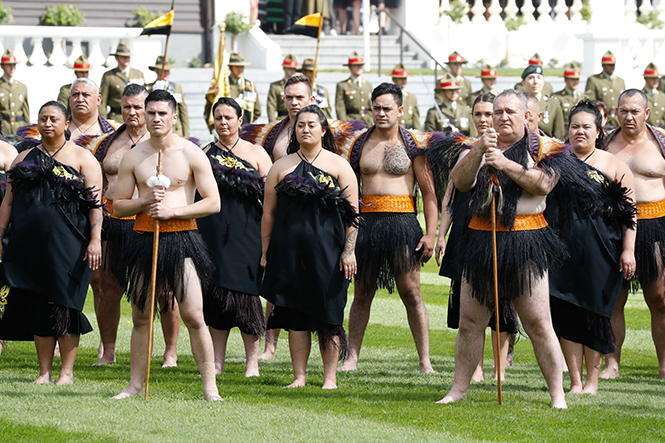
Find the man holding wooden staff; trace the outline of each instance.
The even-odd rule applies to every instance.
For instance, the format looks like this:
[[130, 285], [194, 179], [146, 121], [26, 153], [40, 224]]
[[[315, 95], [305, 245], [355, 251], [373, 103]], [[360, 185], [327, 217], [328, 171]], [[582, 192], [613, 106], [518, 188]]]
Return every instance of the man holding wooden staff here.
[[[474, 370], [482, 355], [482, 337], [494, 307], [494, 288], [490, 210], [488, 194], [492, 182], [500, 185], [496, 224], [497, 236], [499, 297], [511, 299], [533, 344], [535, 355], [548, 386], [554, 408], [567, 408], [562, 383], [562, 360], [560, 347], [552, 325], [549, 303], [548, 268], [562, 258], [565, 253], [565, 247], [543, 217], [547, 197], [561, 179], [562, 169], [569, 168], [572, 161], [560, 142], [529, 132], [526, 127], [529, 117], [527, 100], [523, 92], [507, 89], [495, 99], [493, 112], [494, 128], [487, 130], [475, 145], [463, 151], [450, 175], [458, 191], [470, 193], [468, 212], [470, 220], [460, 246], [463, 275], [459, 330], [455, 353], [455, 375], [452, 390], [438, 403], [449, 403], [465, 399]], [[491, 181], [494, 173], [498, 180]]]
[[[203, 317], [201, 283], [212, 268], [203, 240], [197, 230], [196, 219], [216, 213], [220, 210], [220, 198], [210, 164], [202, 150], [195, 145], [171, 132], [172, 126], [177, 122], [176, 100], [165, 90], [155, 90], [146, 99], [147, 128], [151, 135], [149, 140], [138, 145], [125, 155], [120, 165], [113, 212], [121, 218], [137, 214], [134, 227], [135, 237], [123, 255], [123, 263], [128, 269], [128, 293], [133, 309], [133, 329], [131, 343], [131, 374], [129, 387], [113, 398], [120, 399], [141, 394], [148, 367], [151, 310], [150, 289], [153, 284], [157, 295], [164, 291], [166, 298], [165, 309], [174, 309], [174, 298], [178, 303], [181, 317], [189, 331], [193, 355], [201, 374], [205, 399], [210, 400], [221, 400], [216, 386], [213, 345]], [[157, 225], [159, 244], [156, 281], [151, 282], [151, 265], [153, 258], [153, 234]], [[193, 202], [197, 190], [203, 199]], [[133, 197], [135, 188], [138, 188], [138, 197]], [[157, 165], [162, 172], [155, 175]]]

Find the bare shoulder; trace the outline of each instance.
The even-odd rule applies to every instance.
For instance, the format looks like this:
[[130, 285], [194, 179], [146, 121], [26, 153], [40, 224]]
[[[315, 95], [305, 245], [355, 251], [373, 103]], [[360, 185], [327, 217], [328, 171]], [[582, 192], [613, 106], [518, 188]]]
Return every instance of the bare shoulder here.
[[19, 154], [15, 158], [11, 166], [12, 168], [17, 164], [25, 159], [25, 158], [33, 149], [37, 149], [36, 147], [24, 151]]

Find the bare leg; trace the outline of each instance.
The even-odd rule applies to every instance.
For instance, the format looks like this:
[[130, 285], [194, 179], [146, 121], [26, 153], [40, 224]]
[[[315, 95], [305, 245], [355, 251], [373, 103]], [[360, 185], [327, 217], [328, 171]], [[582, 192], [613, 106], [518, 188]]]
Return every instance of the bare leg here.
[[547, 274], [541, 279], [533, 282], [530, 296], [523, 294], [515, 299], [513, 303], [519, 315], [525, 330], [532, 341], [535, 355], [549, 389], [553, 408], [563, 409], [567, 408], [562, 382], [562, 352], [552, 325], [551, 314], [549, 302], [549, 287]]
[[149, 328], [153, 326], [149, 323], [149, 308], [141, 311], [133, 304], [132, 318], [133, 324], [130, 351], [130, 380], [128, 388], [112, 398], [117, 399], [121, 399], [140, 395], [143, 390], [147, 366], [148, 340]]
[[406, 308], [409, 326], [414, 339], [419, 359], [420, 371], [424, 373], [433, 373], [435, 372], [431, 365], [429, 347], [429, 326], [427, 312], [426, 308], [423, 302], [420, 286], [420, 269], [417, 267], [410, 272], [396, 277], [396, 286], [400, 296]]
[[[501, 347], [500, 348], [501, 353], [500, 357], [501, 377], [501, 381], [505, 380], [507, 359], [510, 342], [510, 334], [507, 332], [500, 332], [499, 334]], [[492, 331], [492, 340], [494, 359], [494, 379], [497, 380], [497, 357], [495, 352], [496, 348], [497, 333], [494, 331]]]
[[260, 337], [257, 335], [250, 335], [241, 332], [241, 334], [245, 348], [246, 360], [245, 377], [258, 377], [259, 375], [258, 356], [260, 348]]
[[659, 279], [653, 282], [643, 289], [644, 296], [646, 303], [650, 310], [651, 316], [651, 330], [659, 365], [659, 374], [661, 379], [665, 380], [665, 275], [661, 268], [661, 273]]
[[353, 35], [360, 35], [360, 28], [361, 10], [361, 6], [362, 0], [353, 0], [353, 11], [352, 15], [353, 19]]
[[73, 383], [73, 372], [74, 364], [77, 354], [80, 337], [79, 335], [66, 335], [58, 338], [58, 341], [60, 345], [61, 353], [62, 365], [58, 380], [56, 384], [60, 385], [71, 384]]
[[337, 366], [339, 359], [339, 340], [337, 336], [327, 344], [324, 352], [322, 344], [320, 341], [320, 347], [324, 368], [324, 380], [322, 388], [327, 390], [332, 389], [337, 389], [336, 376]]
[[472, 381], [475, 382], [480, 382], [484, 380], [484, 370], [483, 359], [485, 340], [485, 336], [483, 333], [482, 340], [482, 344], [481, 348], [483, 349], [480, 359], [476, 368], [472, 376]]
[[98, 273], [99, 286], [96, 290], [100, 293], [95, 292], [95, 287], [93, 284], [93, 292], [95, 296], [95, 310], [101, 338], [101, 342], [100, 347], [101, 353], [99, 361], [93, 365], [102, 365], [116, 362], [116, 344], [118, 327], [121, 313], [121, 302], [123, 294], [123, 289], [118, 286], [114, 276], [105, 270], [100, 269], [94, 272]]
[[215, 362], [212, 339], [205, 324], [203, 313], [203, 306], [201, 285], [191, 259], [185, 259], [185, 274], [184, 278], [185, 292], [183, 299], [179, 304], [180, 312], [182, 319], [189, 331], [192, 353], [202, 378], [204, 397], [208, 400], [221, 400], [216, 383]]
[[483, 342], [484, 332], [491, 316], [490, 311], [471, 296], [471, 286], [464, 280], [461, 285], [460, 302], [460, 316], [459, 329], [456, 341], [455, 352], [455, 374], [452, 389], [446, 396], [436, 403], [446, 404], [466, 399], [469, 385], [477, 363], [481, 359], [483, 352]]
[[5, 340], [0, 340], [0, 356], [1, 354], [5, 344]]
[[354, 299], [350, 310], [349, 321], [349, 351], [347, 361], [339, 367], [339, 371], [348, 371], [357, 370], [359, 355], [365, 332], [370, 316], [371, 305], [376, 291], [375, 287], [368, 291], [366, 291], [360, 282], [356, 281], [354, 289]]
[[571, 380], [571, 384], [569, 393], [574, 394], [578, 394], [583, 392], [583, 373], [584, 347], [582, 344], [570, 341], [562, 338], [560, 341], [564, 357], [568, 366], [569, 375]]
[[292, 388], [305, 386], [306, 380], [306, 368], [311, 349], [311, 331], [295, 331], [289, 330], [289, 345], [290, 351], [294, 374], [294, 381], [285, 388]]
[[224, 370], [226, 348], [230, 330], [221, 330], [209, 327], [209, 331], [211, 336], [214, 350], [215, 370], [215, 374], [221, 374]]
[[612, 314], [611, 321], [612, 328], [615, 336], [615, 353], [605, 355], [605, 369], [600, 373], [599, 377], [605, 379], [613, 379], [619, 376], [620, 370], [621, 349], [625, 338], [625, 315], [624, 311], [628, 296], [628, 290], [622, 287], [619, 294], [618, 299]]
[[[265, 341], [265, 346], [264, 351], [258, 358], [261, 360], [271, 360], [275, 358], [276, 346], [279, 337], [280, 331], [279, 329], [266, 330]], [[270, 302], [266, 302], [266, 326], [274, 305]]]
[[41, 384], [51, 382], [52, 372], [52, 368], [56, 338], [54, 337], [46, 337], [34, 336], [34, 340], [38, 357], [39, 369], [39, 377], [32, 383]]
[[[180, 311], [178, 308], [178, 302], [174, 299], [174, 309], [167, 308], [165, 313], [160, 315], [160, 321], [165, 343], [164, 359], [163, 368], [172, 367], [177, 367], [177, 342], [179, 334], [181, 322]], [[160, 296], [160, 306], [163, 306], [164, 300], [164, 295]]]
[[586, 361], [587, 375], [587, 379], [585, 383], [584, 388], [582, 391], [583, 394], [591, 394], [593, 395], [597, 393], [600, 368], [602, 363], [602, 354], [588, 347], [584, 347], [584, 356]]
[[[102, 297], [101, 292], [101, 282], [100, 273], [102, 272], [101, 268], [92, 272], [90, 284], [93, 292], [93, 296], [94, 308], [100, 330], [100, 340], [98, 348], [98, 358], [102, 358], [104, 350], [103, 341], [101, 337], [101, 325], [99, 325], [100, 311], [99, 305], [101, 301]], [[104, 246], [102, 244], [102, 249]]]

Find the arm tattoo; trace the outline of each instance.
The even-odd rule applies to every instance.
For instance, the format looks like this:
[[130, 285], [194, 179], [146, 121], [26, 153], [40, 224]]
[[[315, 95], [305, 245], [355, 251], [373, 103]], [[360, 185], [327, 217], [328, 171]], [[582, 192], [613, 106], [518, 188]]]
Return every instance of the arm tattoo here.
[[2, 227], [0, 227], [0, 237], [1, 239], [4, 235], [6, 231], [6, 228]]
[[342, 260], [343, 259], [350, 257], [354, 252], [357, 235], [358, 231], [357, 229], [353, 229], [347, 236], [345, 241], [344, 250], [341, 256]]
[[401, 175], [405, 174], [411, 167], [411, 162], [407, 154], [404, 146], [399, 142], [392, 146], [385, 145], [384, 158], [384, 171], [390, 174]]

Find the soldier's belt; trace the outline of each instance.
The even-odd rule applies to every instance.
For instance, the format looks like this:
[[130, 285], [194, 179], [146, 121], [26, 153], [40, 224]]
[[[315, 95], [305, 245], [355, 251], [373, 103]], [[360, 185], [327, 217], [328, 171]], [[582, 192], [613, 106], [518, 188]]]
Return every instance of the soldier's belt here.
[[660, 218], [665, 216], [665, 199], [660, 201], [644, 203], [637, 205], [637, 219], [651, 219]]
[[116, 108], [110, 108], [110, 112], [109, 113], [117, 114], [121, 114], [122, 113], [120, 108], [114, 109]]
[[[172, 219], [168, 220], [160, 220], [159, 227], [160, 232], [175, 232], [197, 230], [197, 223], [195, 219]], [[154, 232], [154, 221], [155, 219], [144, 213], [137, 214], [133, 230], [139, 232]]]
[[[520, 231], [537, 230], [542, 229], [548, 226], [548, 223], [542, 213], [537, 214], [521, 215], [516, 215], [514, 226], [510, 229], [501, 225], [501, 216], [497, 216], [496, 227], [496, 231]], [[481, 231], [492, 231], [490, 220], [483, 220], [478, 215], [474, 215], [471, 220], [468, 227], [471, 229]]]
[[288, 115], [288, 111], [277, 111], [277, 116], [286, 116]]
[[11, 122], [25, 121], [25, 117], [23, 116], [12, 116], [2, 115], [2, 119], [6, 121]]
[[361, 212], [365, 213], [374, 212], [415, 213], [415, 201], [413, 196], [409, 195], [401, 195], [397, 196], [393, 195], [364, 195], [360, 204]]
[[349, 114], [358, 114], [364, 116], [366, 112], [365, 110], [353, 109], [346, 109], [346, 113]]

